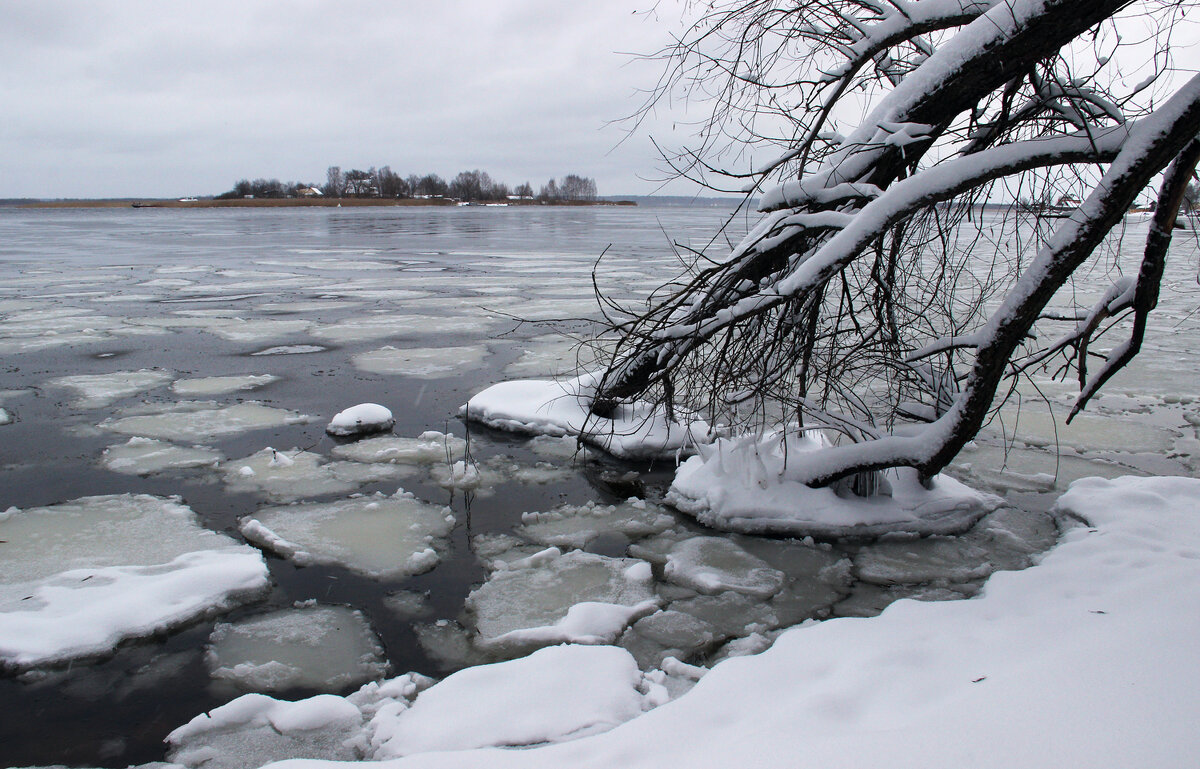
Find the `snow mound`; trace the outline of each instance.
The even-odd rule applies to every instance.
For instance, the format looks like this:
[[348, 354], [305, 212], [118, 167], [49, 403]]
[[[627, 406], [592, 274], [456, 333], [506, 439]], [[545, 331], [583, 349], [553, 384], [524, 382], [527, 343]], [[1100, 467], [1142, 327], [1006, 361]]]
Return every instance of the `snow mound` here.
[[521, 747], [566, 741], [606, 731], [639, 715], [650, 706], [639, 688], [644, 686], [642, 675], [630, 654], [616, 647], [567, 645], [541, 649], [522, 659], [461, 670], [417, 695], [411, 707], [396, 714], [381, 711], [372, 722], [374, 759], [381, 760], [430, 751], [453, 751], [484, 747]]
[[0, 560], [0, 664], [24, 668], [106, 653], [124, 639], [148, 635], [217, 611], [257, 594], [268, 585], [267, 568], [259, 552], [200, 526], [191, 510], [176, 501], [144, 495], [127, 494], [85, 498], [44, 508], [12, 509], [0, 516], [0, 540], [4, 541], [4, 558]]
[[358, 757], [352, 739], [361, 733], [363, 716], [359, 709], [345, 698], [325, 694], [293, 702], [277, 700], [262, 694], [247, 694], [197, 717], [167, 735], [170, 762], [194, 769], [240, 769], [298, 756], [321, 759], [350, 761]]
[[467, 596], [466, 607], [474, 622], [477, 645], [484, 650], [501, 654], [514, 655], [544, 646], [563, 643], [604, 644], [614, 642], [629, 624], [657, 609], [650, 564], [633, 559], [613, 558], [578, 551], [562, 554], [554, 547], [525, 559], [511, 562], [492, 574], [486, 582]]
[[630, 459], [674, 456], [692, 451], [696, 445], [709, 440], [710, 427], [699, 418], [681, 422], [670, 420], [664, 410], [643, 402], [619, 405], [611, 418], [600, 418], [589, 411], [598, 381], [598, 374], [587, 374], [570, 380], [515, 380], [496, 384], [475, 395], [459, 410], [462, 416], [500, 430], [555, 436], [572, 435], [613, 455]]
[[403, 491], [389, 497], [379, 494], [331, 502], [266, 508], [241, 521], [240, 530], [248, 540], [299, 564], [336, 564], [369, 577], [384, 578], [419, 574], [432, 569], [439, 560], [438, 550], [445, 548], [445, 539], [456, 523], [449, 508], [426, 503]]
[[344, 607], [303, 606], [269, 613], [233, 623], [219, 623], [212, 633], [206, 659], [213, 678], [238, 691], [277, 692], [302, 688], [329, 691], [336, 691], [382, 677], [389, 668], [382, 648], [362, 612]]
[[368, 434], [390, 430], [395, 423], [391, 411], [385, 407], [375, 403], [363, 403], [344, 410], [334, 416], [326, 428], [327, 433], [337, 436], [344, 436]]
[[721, 440], [697, 447], [699, 454], [680, 465], [665, 501], [713, 528], [752, 534], [834, 537], [855, 536], [873, 537], [894, 531], [927, 534], [961, 532], [1000, 503], [998, 499], [974, 491], [947, 476], [937, 475], [928, 489], [920, 484], [914, 471], [899, 469], [885, 472], [891, 494], [869, 497], [841, 496], [831, 488], [814, 489], [788, 475], [826, 445], [820, 437], [766, 435]]

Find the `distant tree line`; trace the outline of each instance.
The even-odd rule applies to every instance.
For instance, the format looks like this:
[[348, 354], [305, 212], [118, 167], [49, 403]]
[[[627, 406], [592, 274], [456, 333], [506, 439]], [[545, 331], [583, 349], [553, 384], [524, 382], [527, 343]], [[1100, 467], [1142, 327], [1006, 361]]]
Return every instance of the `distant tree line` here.
[[507, 184], [493, 180], [487, 172], [479, 170], [463, 171], [448, 182], [436, 174], [400, 176], [389, 167], [343, 170], [338, 166], [330, 166], [327, 171], [325, 185], [299, 182], [284, 183], [277, 179], [239, 180], [230, 191], [218, 195], [216, 199], [253, 198], [292, 198], [318, 195], [339, 198], [448, 198], [462, 201], [495, 202], [514, 199], [544, 202], [569, 202], [592, 201], [598, 197], [595, 180], [570, 173], [558, 180], [552, 178], [536, 193], [528, 181], [511, 189]]

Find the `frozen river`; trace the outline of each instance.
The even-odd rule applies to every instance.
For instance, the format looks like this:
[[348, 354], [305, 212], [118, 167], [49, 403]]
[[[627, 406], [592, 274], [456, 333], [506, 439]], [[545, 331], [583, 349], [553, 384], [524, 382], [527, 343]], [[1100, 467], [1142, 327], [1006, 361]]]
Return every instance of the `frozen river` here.
[[[1118, 378], [1072, 428], [1056, 425], [1044, 403], [1005, 411], [1006, 436], [998, 423], [960, 458], [955, 475], [1012, 502], [961, 537], [857, 545], [713, 535], [659, 503], [674, 467], [616, 462], [560, 442], [465, 428], [455, 415], [468, 396], [501, 379], [541, 377], [576, 371], [575, 336], [587, 336], [598, 313], [590, 272], [607, 248], [597, 279], [604, 296], [621, 302], [645, 295], [679, 269], [670, 241], [701, 248], [724, 214], [711, 208], [491, 208], [184, 210], [152, 209], [0, 210], [0, 656], [0, 763], [118, 766], [164, 759], [167, 732], [245, 692], [264, 692], [290, 699], [325, 692], [344, 694], [371, 680], [412, 671], [435, 677], [567, 639], [563, 617], [585, 601], [619, 608], [607, 640], [627, 648], [646, 671], [672, 656], [699, 665], [765, 647], [776, 630], [814, 617], [871, 615], [899, 596], [968, 597], [994, 569], [1022, 567], [1058, 535], [1047, 502], [1072, 479], [1088, 475], [1197, 474], [1197, 247], [1191, 232], [1174, 249], [1156, 328], [1137, 367]], [[59, 610], [47, 589], [96, 607], [96, 639], [32, 624], [27, 646], [5, 648], [4, 624]], [[386, 405], [397, 419], [389, 435], [360, 441], [331, 438], [324, 429], [333, 414], [362, 401]], [[199, 605], [154, 617], [150, 610], [178, 601], [163, 575], [211, 590]], [[1070, 386], [1044, 381], [1040, 388], [1051, 403], [1064, 407]], [[478, 470], [469, 480], [454, 471], [464, 457]]]

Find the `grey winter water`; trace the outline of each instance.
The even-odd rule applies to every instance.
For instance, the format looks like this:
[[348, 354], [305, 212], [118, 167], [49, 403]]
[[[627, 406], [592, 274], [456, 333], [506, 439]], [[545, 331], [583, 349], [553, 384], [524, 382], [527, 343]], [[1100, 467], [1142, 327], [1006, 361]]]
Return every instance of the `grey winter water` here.
[[[1090, 475], [1197, 474], [1197, 245], [1192, 231], [1178, 238], [1147, 350], [1072, 427], [1061, 423], [1073, 384], [1040, 379], [1002, 412], [955, 464], [956, 477], [1007, 502], [960, 536], [829, 542], [732, 536], [710, 531], [660, 503], [674, 466], [620, 462], [561, 440], [494, 432], [460, 422], [457, 409], [475, 392], [499, 380], [571, 374], [587, 362], [573, 342], [594, 331], [593, 267], [603, 297], [636, 302], [681, 269], [679, 247], [703, 248], [729, 212], [717, 207], [586, 207], [295, 209], [0, 209], [0, 613], [0, 624], [26, 612], [31, 582], [70, 566], [90, 565], [116, 585], [188, 553], [221, 551], [266, 560], [267, 580], [216, 597], [184, 618], [146, 628], [118, 624], [99, 642], [37, 638], [41, 650], [5, 654], [0, 682], [0, 761], [5, 765], [65, 764], [113, 767], [166, 759], [169, 731], [247, 691], [292, 700], [322, 692], [347, 694], [368, 681], [411, 671], [434, 677], [559, 642], [568, 611], [591, 602], [629, 608], [602, 641], [622, 645], [674, 695], [689, 686], [690, 667], [764, 649], [779, 629], [824, 616], [872, 616], [898, 597], [969, 598], [996, 569], [1023, 568], [1056, 540], [1060, 525], [1045, 510], [1072, 479]], [[335, 412], [364, 401], [387, 405], [397, 420], [390, 433], [357, 441], [330, 437], [323, 429]], [[1096, 294], [1117, 268], [1134, 264], [1145, 223], [1130, 221], [1124, 262], [1106, 263], [1074, 290]], [[232, 766], [214, 745], [175, 745], [172, 760]], [[327, 758], [355, 758], [351, 747], [311, 747]], [[137, 591], [125, 603], [154, 602]], [[107, 622], [120, 604], [101, 608]]]

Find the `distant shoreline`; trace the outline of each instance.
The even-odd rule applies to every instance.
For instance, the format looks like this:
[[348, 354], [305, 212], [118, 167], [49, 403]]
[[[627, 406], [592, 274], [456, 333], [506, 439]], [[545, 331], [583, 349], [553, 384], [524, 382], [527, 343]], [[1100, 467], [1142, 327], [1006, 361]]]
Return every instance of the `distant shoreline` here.
[[[276, 198], [180, 200], [172, 199], [124, 198], [120, 199], [96, 199], [32, 201], [19, 204], [23, 208], [262, 208], [289, 207], [363, 207], [458, 206], [459, 202], [445, 198], [406, 198], [398, 199], [376, 198]], [[467, 203], [468, 207], [567, 206], [637, 206], [636, 201], [613, 201], [609, 200], [540, 202], [535, 200], [521, 200], [492, 203], [482, 201]]]

